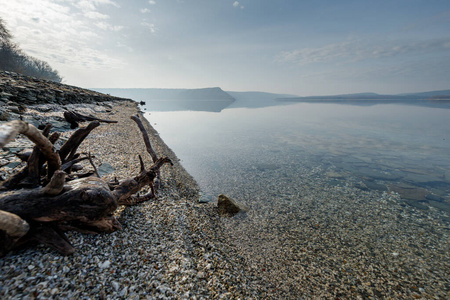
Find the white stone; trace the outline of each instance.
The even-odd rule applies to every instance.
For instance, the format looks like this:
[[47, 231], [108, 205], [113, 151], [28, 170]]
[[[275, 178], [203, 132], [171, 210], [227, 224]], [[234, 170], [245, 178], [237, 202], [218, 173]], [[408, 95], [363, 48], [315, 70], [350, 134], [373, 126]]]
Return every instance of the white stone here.
[[111, 263], [109, 262], [111, 261], [107, 260], [102, 263], [99, 263], [99, 267], [103, 269], [105, 268], [109, 268]]
[[113, 287], [115, 290], [116, 291], [118, 291], [120, 286], [118, 282], [114, 281], [111, 282], [111, 283]]
[[122, 297], [126, 297], [128, 293], [128, 287], [126, 287], [120, 292], [120, 296]]

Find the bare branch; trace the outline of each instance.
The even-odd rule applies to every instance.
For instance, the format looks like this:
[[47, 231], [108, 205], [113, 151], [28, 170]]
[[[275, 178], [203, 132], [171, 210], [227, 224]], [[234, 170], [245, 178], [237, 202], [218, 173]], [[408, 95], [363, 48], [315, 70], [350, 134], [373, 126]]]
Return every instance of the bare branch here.
[[72, 135], [61, 148], [59, 152], [59, 156], [60, 156], [62, 161], [65, 162], [69, 161], [73, 159], [77, 150], [79, 146], [89, 134], [92, 130], [99, 126], [101, 124], [97, 121], [95, 121], [90, 123], [87, 127], [81, 128], [74, 132]]
[[131, 179], [124, 180], [113, 190], [113, 194], [115, 198], [119, 205], [126, 204], [128, 198], [140, 191], [144, 186], [152, 184], [157, 172], [164, 164], [168, 163], [173, 165], [171, 161], [168, 157], [164, 157], [157, 160], [157, 162], [151, 167], [149, 171], [143, 171], [137, 176]]
[[0, 125], [0, 147], [3, 147], [7, 143], [13, 139], [19, 134], [23, 134], [29, 138], [40, 150], [46, 158], [48, 162], [48, 178], [52, 177], [54, 172], [59, 169], [61, 165], [61, 161], [59, 155], [55, 151], [52, 143], [34, 126], [23, 121], [16, 120], [6, 123]]
[[77, 127], [78, 127], [78, 122], [91, 121], [97, 121], [107, 123], [117, 123], [117, 121], [100, 119], [95, 117], [82, 115], [74, 111], [65, 111], [64, 114], [64, 118], [65, 118], [67, 122], [71, 123], [71, 128], [73, 129]]
[[137, 115], [129, 117], [134, 121], [135, 121], [139, 128], [142, 134], [143, 138], [147, 151], [150, 155], [152, 159], [153, 163], [155, 163], [158, 159], [156, 153], [151, 146], [149, 138], [146, 130], [143, 125], [142, 121], [140, 119]]
[[139, 155], [138, 155], [140, 163], [140, 170], [141, 172], [145, 170], [145, 166], [141, 156]]
[[99, 179], [100, 177], [100, 176], [98, 172], [97, 168], [94, 163], [91, 156], [90, 152], [89, 151], [88, 158], [90, 163], [94, 169], [94, 173]]

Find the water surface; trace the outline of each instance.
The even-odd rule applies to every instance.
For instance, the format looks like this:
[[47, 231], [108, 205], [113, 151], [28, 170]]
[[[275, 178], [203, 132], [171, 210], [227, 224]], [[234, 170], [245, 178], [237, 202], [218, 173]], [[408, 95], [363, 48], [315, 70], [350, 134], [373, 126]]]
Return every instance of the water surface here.
[[250, 209], [249, 213], [231, 218], [219, 218], [214, 226], [215, 240], [221, 240], [222, 251], [241, 258], [244, 272], [256, 286], [269, 293], [260, 296], [272, 298], [312, 298], [321, 296], [325, 298], [448, 298], [450, 288], [448, 282], [450, 266], [449, 250], [450, 135], [450, 109], [409, 105], [389, 104], [363, 106], [328, 103], [300, 103], [278, 106], [250, 105], [235, 105], [215, 112], [201, 111], [152, 111], [152, 103], [148, 101], [146, 117], [181, 160], [187, 170], [198, 182], [203, 192], [203, 200], [214, 202], [218, 194], [224, 193], [246, 204]]
[[[424, 208], [433, 205], [448, 209], [447, 203], [450, 185], [450, 109], [391, 104], [368, 106], [361, 106], [324, 103], [319, 104], [297, 103], [296, 104], [252, 109], [246, 108], [223, 109], [220, 113], [196, 111], [153, 111], [146, 115], [165, 141], [177, 154], [186, 168], [198, 181], [205, 194], [228, 193], [222, 188], [225, 182], [240, 184], [237, 175], [243, 172], [259, 172], [302, 162], [312, 166], [325, 166], [330, 172], [330, 184], [344, 184], [347, 180], [362, 188], [394, 189], [401, 192], [403, 188], [418, 189], [423, 195], [415, 199], [419, 203], [409, 203]], [[271, 161], [277, 156], [277, 166], [270, 166], [264, 162]], [[405, 199], [411, 202], [413, 197], [404, 192]], [[151, 112], [151, 102], [146, 108]]]

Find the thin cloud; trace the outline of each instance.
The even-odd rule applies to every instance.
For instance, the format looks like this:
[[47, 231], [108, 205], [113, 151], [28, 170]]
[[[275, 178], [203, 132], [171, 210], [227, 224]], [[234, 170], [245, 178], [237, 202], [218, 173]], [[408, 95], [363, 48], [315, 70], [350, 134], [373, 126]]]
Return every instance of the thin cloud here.
[[70, 2], [72, 6], [79, 9], [83, 14], [86, 18], [93, 19], [107, 19], [110, 17], [107, 15], [103, 14], [99, 12], [98, 11], [97, 7], [101, 5], [110, 5], [114, 6], [118, 8], [120, 6], [119, 5], [112, 1], [108, 0], [75, 0], [71, 0]]
[[87, 12], [95, 11], [96, 9], [95, 2], [93, 1], [82, 0], [80, 1], [72, 1], [72, 5], [77, 8], [86, 13]]
[[142, 22], [141, 25], [149, 29], [151, 33], [155, 33], [156, 31], [156, 29], [155, 24], [146, 22]]
[[378, 59], [399, 56], [433, 53], [450, 50], [450, 38], [444, 38], [422, 41], [415, 41], [391, 42], [381, 45], [375, 45], [371, 43], [359, 41], [349, 41], [340, 43], [330, 44], [322, 47], [314, 48], [305, 48], [282, 52], [276, 57], [276, 61], [281, 62], [294, 63], [299, 65], [303, 65], [315, 63], [346, 62], [353, 62], [371, 59]]
[[133, 52], [134, 50], [133, 48], [128, 45], [118, 42], [116, 45], [118, 48], [122, 48], [125, 49], [129, 52]]
[[86, 15], [84, 16], [90, 19], [109, 19], [109, 16], [104, 14], [102, 14], [96, 11], [89, 11], [91, 12], [87, 12], [83, 15]]
[[141, 11], [140, 12], [144, 14], [146, 13], [150, 13], [151, 11], [151, 10], [147, 8], [143, 8], [139, 10]]
[[243, 5], [239, 5], [241, 4], [237, 1], [236, 1], [233, 3], [233, 7], [237, 8], [244, 9], [244, 6]]
[[70, 0], [66, 1], [69, 2], [72, 6], [77, 8], [84, 12], [96, 11], [98, 6], [105, 5], [109, 5], [113, 6], [117, 8], [120, 8], [120, 4], [119, 6], [116, 2], [109, 0]]
[[[57, 2], [49, 0], [21, 0], [20, 5], [15, 1], [2, 1], [2, 9], [11, 13], [3, 16], [14, 35], [16, 41], [26, 53], [48, 62], [60, 70], [63, 76], [65, 67], [100, 69], [123, 65], [121, 61], [107, 54], [101, 49], [93, 48], [103, 39], [98, 29], [116, 31], [120, 30], [122, 26], [113, 26], [104, 21], [110, 17], [97, 11], [96, 5], [115, 5], [113, 1], [105, 0], [83, 1], [70, 1], [70, 3]], [[31, 31], [30, 28], [37, 28]], [[39, 26], [35, 26], [37, 21]]]
[[99, 28], [103, 30], [107, 30], [116, 32], [121, 30], [125, 27], [121, 26], [114, 26], [108, 23], [104, 22], [98, 22], [94, 24]]
[[154, 5], [157, 3], [153, 0], [149, 0], [149, 4]]
[[114, 6], [118, 8], [120, 8], [120, 4], [119, 6], [116, 2], [109, 0], [76, 0], [73, 2], [91, 2], [95, 5], [110, 5]]

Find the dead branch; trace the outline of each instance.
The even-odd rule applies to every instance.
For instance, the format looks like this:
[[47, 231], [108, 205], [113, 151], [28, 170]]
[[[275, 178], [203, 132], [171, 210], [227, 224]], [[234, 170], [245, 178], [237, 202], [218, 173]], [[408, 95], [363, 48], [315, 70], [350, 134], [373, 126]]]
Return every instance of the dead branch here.
[[18, 216], [9, 212], [4, 211], [0, 209], [0, 241], [3, 241], [0, 244], [0, 257], [4, 256], [14, 245], [17, 241], [27, 233], [29, 229], [29, 224]]
[[151, 146], [149, 138], [146, 130], [142, 122], [138, 116], [137, 115], [129, 117], [134, 121], [135, 121], [139, 128], [142, 134], [143, 138], [147, 151], [150, 155], [154, 164], [155, 163], [158, 159], [156, 153]]
[[[78, 163], [84, 160], [86, 160], [90, 158], [88, 157], [81, 157], [83, 158], [78, 158], [64, 163], [61, 167], [61, 170], [66, 172], [66, 173], [70, 174], [70, 170]], [[92, 157], [94, 157], [93, 155]]]
[[59, 155], [61, 159], [61, 161], [65, 163], [65, 162], [73, 160], [75, 157], [76, 152], [79, 146], [89, 134], [91, 131], [100, 125], [99, 121], [95, 121], [90, 123], [87, 127], [81, 128], [74, 132], [71, 136], [64, 144], [59, 151]]
[[[149, 139], [148, 134], [143, 124], [138, 115], [137, 115], [129, 117], [134, 121], [135, 121], [142, 134], [142, 135], [147, 151], [150, 155], [152, 159], [153, 163], [155, 163], [158, 159], [156, 153], [151, 146], [150, 140]], [[152, 193], [156, 196], [157, 191], [160, 187], [160, 173], [158, 170], [154, 181], [151, 185]], [[141, 169], [143, 166], [142, 160], [141, 159]]]
[[127, 199], [141, 190], [145, 186], [150, 184], [156, 177], [156, 173], [164, 164], [168, 163], [173, 165], [171, 161], [168, 157], [164, 157], [157, 160], [155, 164], [147, 171], [143, 171], [137, 176], [131, 179], [128, 179], [121, 182], [119, 184], [113, 191], [114, 196], [117, 201], [119, 205], [126, 205], [128, 200]]
[[90, 163], [94, 170], [94, 174], [99, 178], [100, 178], [100, 176], [98, 172], [98, 170], [93, 161], [90, 152], [88, 155], [88, 159]]
[[28, 244], [32, 242], [39, 242], [44, 244], [56, 250], [63, 255], [68, 255], [72, 254], [75, 250], [61, 229], [57, 225], [49, 223], [37, 223], [33, 226], [32, 226], [30, 231], [23, 239], [18, 242], [18, 245], [22, 246]]
[[78, 127], [78, 123], [80, 122], [89, 121], [97, 121], [107, 123], [117, 123], [117, 121], [100, 119], [95, 117], [82, 115], [74, 111], [66, 111], [64, 112], [64, 116], [65, 120], [71, 124], [71, 128], [73, 129]]
[[[29, 188], [33, 188], [38, 186], [40, 182], [40, 176], [42, 167], [46, 160], [44, 155], [40, 150], [38, 146], [34, 146], [33, 151], [19, 156], [20, 160], [27, 161], [27, 166], [17, 173], [9, 178], [0, 185], [0, 190], [8, 190], [26, 187]], [[60, 137], [60, 133], [55, 132], [50, 135], [49, 139], [50, 143], [54, 144]], [[51, 125], [49, 125], [44, 128], [42, 134], [44, 137], [48, 136]]]
[[0, 130], [2, 134], [0, 136], [0, 147], [2, 147], [17, 136], [19, 134], [23, 134], [29, 138], [39, 149], [43, 154], [48, 162], [48, 178], [51, 178], [56, 170], [60, 170], [61, 162], [59, 155], [56, 153], [52, 143], [34, 126], [23, 121], [16, 120], [6, 123], [0, 125]]
[[17, 173], [7, 179], [8, 180], [3, 181], [0, 187], [0, 191], [11, 190], [16, 189], [22, 180], [24, 180], [28, 175], [28, 169], [29, 168], [25, 167]]

